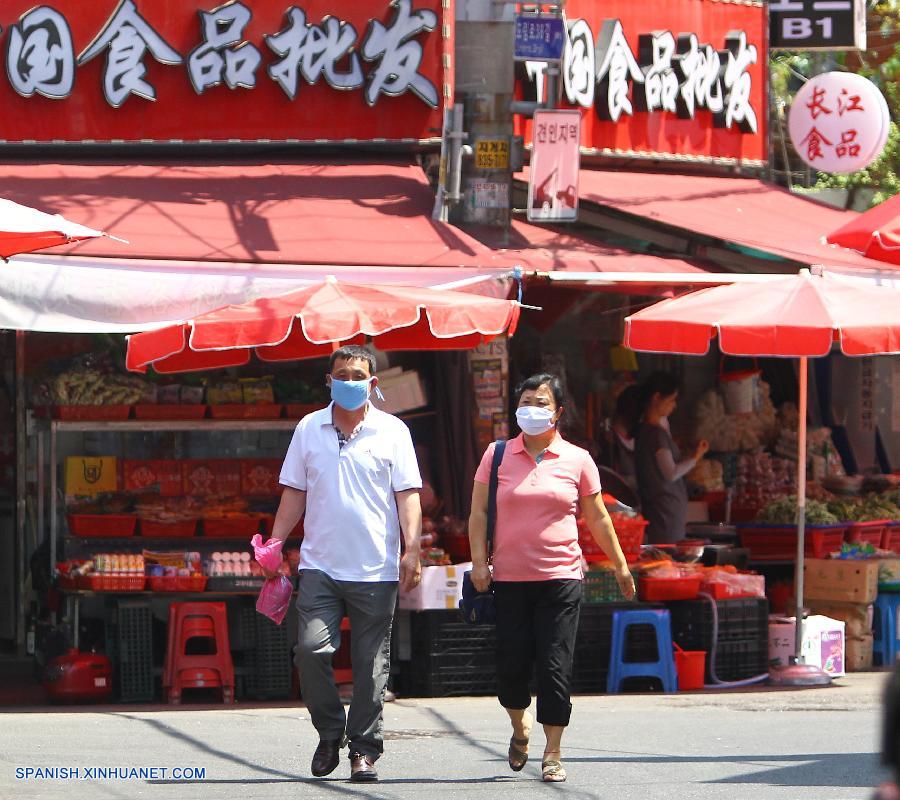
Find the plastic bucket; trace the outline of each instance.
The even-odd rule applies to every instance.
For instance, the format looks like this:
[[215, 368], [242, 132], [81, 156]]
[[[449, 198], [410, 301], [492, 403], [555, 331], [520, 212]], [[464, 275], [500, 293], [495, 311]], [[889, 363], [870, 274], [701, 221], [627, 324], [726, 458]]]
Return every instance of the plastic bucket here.
[[676, 670], [678, 679], [678, 691], [687, 691], [704, 689], [706, 651], [685, 651], [677, 648], [674, 654]]
[[750, 414], [759, 408], [759, 383], [761, 372], [758, 368], [734, 372], [724, 372], [724, 355], [720, 361], [719, 376], [719, 384], [726, 412], [730, 414]]

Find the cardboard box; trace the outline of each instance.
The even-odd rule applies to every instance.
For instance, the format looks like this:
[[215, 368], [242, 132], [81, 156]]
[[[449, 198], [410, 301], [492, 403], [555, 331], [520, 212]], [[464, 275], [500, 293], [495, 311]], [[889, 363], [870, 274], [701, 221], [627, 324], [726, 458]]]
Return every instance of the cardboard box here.
[[878, 560], [879, 574], [878, 580], [879, 584], [891, 585], [892, 584], [900, 584], [900, 558], [888, 558]]
[[846, 641], [846, 668], [848, 672], [853, 672], [871, 669], [873, 665], [873, 635], [869, 634], [861, 637], [848, 637]]
[[181, 462], [174, 460], [136, 460], [126, 459], [123, 463], [123, 483], [125, 491], [132, 492], [157, 491], [164, 496], [180, 496], [183, 492], [183, 482]]
[[848, 639], [865, 636], [872, 633], [874, 612], [873, 605], [830, 602], [826, 601], [811, 601], [807, 604], [811, 614], [824, 616], [845, 622], [845, 634]]
[[282, 465], [282, 461], [278, 459], [241, 459], [240, 469], [241, 473], [241, 493], [246, 496], [279, 496], [283, 488], [279, 482], [280, 472]]
[[118, 487], [117, 464], [116, 456], [68, 456], [65, 461], [65, 493], [67, 497], [90, 497], [105, 493], [116, 492]]
[[422, 578], [419, 586], [408, 592], [399, 592], [399, 608], [407, 610], [457, 609], [462, 596], [463, 574], [472, 568], [471, 562], [449, 566], [427, 566], [422, 568]]
[[379, 387], [386, 398], [382, 401], [373, 396], [373, 403], [380, 409], [389, 413], [395, 414], [427, 406], [428, 400], [423, 381], [417, 370], [399, 373], [389, 371], [379, 375]]
[[[845, 675], [845, 627], [843, 622], [822, 616], [810, 616], [804, 621], [801, 654], [804, 663], [817, 666], [833, 677], [839, 677]], [[769, 636], [769, 662], [776, 665], [786, 665], [794, 653], [795, 637], [795, 618], [770, 617]]]
[[241, 490], [241, 478], [240, 465], [237, 459], [193, 459], [182, 462], [183, 474], [183, 490], [185, 495], [192, 496], [222, 495], [231, 496], [239, 495]]
[[804, 599], [833, 601], [862, 604], [873, 603], [877, 595], [879, 567], [879, 562], [875, 560], [806, 559], [804, 572], [805, 578]]

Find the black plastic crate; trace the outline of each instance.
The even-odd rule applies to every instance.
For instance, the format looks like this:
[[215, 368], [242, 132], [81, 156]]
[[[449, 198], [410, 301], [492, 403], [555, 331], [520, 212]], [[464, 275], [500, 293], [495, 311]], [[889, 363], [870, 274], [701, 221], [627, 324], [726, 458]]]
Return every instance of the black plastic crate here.
[[[717, 678], [722, 681], [736, 681], [758, 676], [768, 671], [768, 640], [761, 642], [755, 639], [740, 641], [726, 641], [719, 644], [716, 651], [715, 668]], [[706, 681], [711, 683], [710, 659], [708, 653], [706, 664]]]
[[[718, 615], [718, 641], [722, 643], [729, 641], [757, 640], [763, 643], [768, 642], [768, 601], [764, 598], [739, 598], [715, 601]], [[668, 604], [672, 622], [673, 639], [685, 650], [709, 650], [712, 642], [713, 624], [713, 614], [711, 602], [702, 598], [697, 600], [672, 602]]]
[[496, 638], [495, 626], [491, 625], [474, 626], [464, 621], [457, 610], [429, 610], [410, 613], [410, 630], [411, 646], [413, 657], [418, 653], [437, 655], [450, 652], [465, 652], [479, 650], [494, 650]]
[[153, 615], [149, 601], [117, 600], [111, 651], [114, 670], [114, 682], [120, 702], [151, 702], [155, 699], [153, 647]]
[[245, 672], [244, 691], [248, 697], [256, 699], [285, 699], [291, 696], [292, 666], [286, 623], [278, 625], [254, 610], [256, 617], [256, 643], [254, 648], [246, 652], [244, 667]]
[[415, 661], [409, 663], [407, 677], [408, 693], [413, 696], [436, 697], [491, 695], [496, 694], [496, 675], [494, 666], [474, 670], [470, 668], [448, 665], [435, 667], [432, 671], [417, 668]]

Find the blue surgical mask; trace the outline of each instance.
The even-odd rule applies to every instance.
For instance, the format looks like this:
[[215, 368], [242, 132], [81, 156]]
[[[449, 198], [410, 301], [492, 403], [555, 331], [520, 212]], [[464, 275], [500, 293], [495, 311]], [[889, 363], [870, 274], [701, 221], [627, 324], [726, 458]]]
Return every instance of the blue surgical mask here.
[[516, 414], [516, 420], [519, 427], [526, 435], [537, 436], [545, 433], [553, 427], [552, 420], [555, 412], [549, 409], [536, 406], [524, 406], [517, 409]]
[[365, 405], [369, 398], [370, 392], [371, 379], [352, 381], [343, 381], [331, 378], [331, 396], [335, 404], [348, 411], [355, 411]]

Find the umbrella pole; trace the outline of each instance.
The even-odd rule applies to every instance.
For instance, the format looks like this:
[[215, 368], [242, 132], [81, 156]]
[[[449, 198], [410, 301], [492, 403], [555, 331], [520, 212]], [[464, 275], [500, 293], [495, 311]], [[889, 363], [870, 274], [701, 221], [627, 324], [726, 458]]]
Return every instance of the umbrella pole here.
[[797, 493], [798, 508], [797, 523], [797, 553], [795, 571], [796, 618], [795, 642], [795, 657], [797, 663], [802, 663], [801, 649], [802, 645], [804, 589], [805, 527], [807, 468], [807, 413], [808, 391], [808, 358], [804, 356], [800, 358], [799, 374], [798, 427], [798, 470]]

